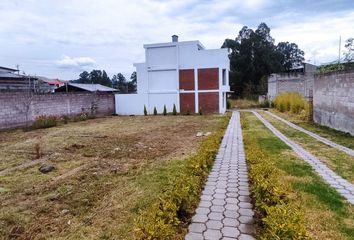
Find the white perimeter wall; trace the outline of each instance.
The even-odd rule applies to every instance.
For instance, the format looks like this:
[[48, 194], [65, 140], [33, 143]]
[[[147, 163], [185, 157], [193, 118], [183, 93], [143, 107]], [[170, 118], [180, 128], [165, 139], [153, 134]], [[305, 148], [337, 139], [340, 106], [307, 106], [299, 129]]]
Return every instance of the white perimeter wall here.
[[115, 94], [115, 100], [116, 114], [123, 115], [143, 115], [144, 113], [144, 103], [148, 108], [148, 94]]

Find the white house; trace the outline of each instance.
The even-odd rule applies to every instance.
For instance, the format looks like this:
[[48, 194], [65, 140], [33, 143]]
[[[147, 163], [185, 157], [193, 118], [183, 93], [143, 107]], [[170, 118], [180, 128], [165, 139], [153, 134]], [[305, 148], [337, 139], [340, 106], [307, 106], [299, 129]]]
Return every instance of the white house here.
[[143, 114], [144, 104], [150, 114], [156, 106], [158, 113], [162, 112], [165, 104], [169, 113], [171, 112], [175, 103], [178, 112], [183, 112], [198, 113], [200, 109], [204, 113], [216, 112], [217, 113], [225, 113], [226, 109], [226, 92], [230, 91], [228, 74], [229, 70], [228, 49], [216, 49], [206, 50], [204, 46], [198, 41], [188, 41], [178, 42], [178, 36], [172, 35], [172, 42], [165, 43], [149, 44], [144, 45], [145, 53], [145, 62], [134, 64], [137, 71], [137, 94], [116, 94], [116, 114], [127, 115], [133, 114], [138, 115]]

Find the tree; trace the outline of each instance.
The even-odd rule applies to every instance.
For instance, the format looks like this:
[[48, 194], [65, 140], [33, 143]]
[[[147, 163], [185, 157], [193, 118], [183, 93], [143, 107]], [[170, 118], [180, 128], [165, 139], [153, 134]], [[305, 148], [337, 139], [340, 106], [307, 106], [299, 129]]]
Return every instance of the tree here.
[[112, 78], [113, 84], [114, 87], [119, 90], [120, 93], [128, 93], [128, 89], [127, 82], [125, 77], [122, 73], [118, 73], [118, 74], [113, 76]]
[[283, 71], [289, 71], [290, 69], [301, 65], [304, 60], [304, 52], [298, 48], [297, 44], [293, 43], [285, 42], [279, 42], [276, 48], [279, 60], [279, 62]]
[[112, 83], [105, 70], [93, 70], [89, 73], [86, 71], [82, 72], [79, 76], [80, 78], [76, 80], [72, 81], [74, 82], [79, 83], [84, 83], [101, 84], [105, 86], [111, 87], [112, 85]]
[[130, 80], [130, 82], [128, 82], [128, 92], [131, 93], [136, 93], [137, 91], [137, 74], [135, 70], [131, 75]]
[[80, 77], [77, 81], [77, 82], [82, 83], [90, 83], [90, 74], [86, 71], [82, 72], [79, 76]]
[[344, 53], [345, 57], [345, 61], [350, 62], [354, 61], [354, 38], [351, 38], [347, 39], [345, 44], [346, 52]]
[[[230, 87], [236, 96], [241, 97], [250, 97], [261, 94], [266, 94], [267, 90], [267, 86], [264, 82], [267, 76], [274, 72], [282, 71], [285, 68], [284, 63], [297, 63], [302, 51], [297, 48], [297, 45], [290, 44], [291, 48], [289, 50], [290, 52], [289, 57], [284, 57], [285, 52], [278, 51], [270, 34], [270, 28], [265, 23], [261, 23], [255, 31], [245, 26], [240, 30], [235, 40], [226, 38], [221, 48], [228, 48], [232, 51], [229, 55], [230, 61], [230, 73], [229, 77], [230, 81]], [[293, 59], [295, 55], [297, 58]]]

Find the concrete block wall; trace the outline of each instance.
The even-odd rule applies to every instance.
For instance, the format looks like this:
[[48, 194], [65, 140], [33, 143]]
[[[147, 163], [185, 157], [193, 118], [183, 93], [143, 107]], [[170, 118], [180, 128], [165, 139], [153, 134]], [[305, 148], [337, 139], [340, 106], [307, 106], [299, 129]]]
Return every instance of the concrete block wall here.
[[314, 82], [313, 111], [313, 118], [316, 123], [336, 129], [354, 135], [354, 71], [349, 72], [338, 72], [315, 75]]
[[91, 112], [92, 106], [95, 106], [97, 115], [99, 116], [110, 115], [114, 113], [115, 106], [114, 95], [110, 93], [66, 93], [44, 94], [29, 94], [25, 92], [0, 92], [0, 129], [23, 126], [34, 121], [35, 118], [40, 115], [54, 115], [58, 116], [69, 115], [76, 115], [85, 112]]
[[313, 91], [314, 73], [291, 73], [273, 74], [269, 77], [268, 82], [268, 99], [273, 100], [279, 94], [286, 92], [297, 92], [303, 96], [307, 99], [311, 99], [313, 95]]

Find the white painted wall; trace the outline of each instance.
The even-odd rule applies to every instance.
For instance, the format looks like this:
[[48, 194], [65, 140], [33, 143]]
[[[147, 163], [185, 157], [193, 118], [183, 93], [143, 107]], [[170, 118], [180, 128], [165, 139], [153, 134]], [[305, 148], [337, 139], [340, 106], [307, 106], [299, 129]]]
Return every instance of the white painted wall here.
[[149, 71], [148, 74], [149, 84], [148, 82], [149, 92], [155, 92], [159, 91], [161, 92], [172, 91], [176, 92], [177, 90], [177, 71], [175, 70], [163, 70], [159, 71]]
[[167, 47], [158, 47], [150, 48], [146, 49], [146, 61], [148, 69], [148, 70], [161, 69], [167, 69], [171, 68], [174, 69], [176, 68], [177, 60], [177, 53], [176, 46], [169, 46]]
[[152, 113], [155, 106], [157, 109], [158, 113], [162, 113], [164, 105], [166, 104], [167, 112], [172, 112], [173, 108], [173, 104], [177, 105], [176, 106], [177, 111], [179, 111], [179, 106], [178, 102], [179, 102], [178, 94], [149, 94], [149, 112]]
[[148, 98], [148, 94], [115, 94], [115, 96], [116, 114], [123, 115], [143, 115], [144, 113], [144, 104], [148, 109], [148, 102], [149, 102]]

